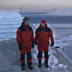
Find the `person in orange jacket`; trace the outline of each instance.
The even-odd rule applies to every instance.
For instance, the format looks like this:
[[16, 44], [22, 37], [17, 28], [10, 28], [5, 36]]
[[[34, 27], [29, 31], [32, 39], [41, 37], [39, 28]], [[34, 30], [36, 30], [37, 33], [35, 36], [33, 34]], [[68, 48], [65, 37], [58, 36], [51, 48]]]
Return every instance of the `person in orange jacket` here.
[[23, 20], [22, 24], [21, 25], [17, 30], [17, 42], [19, 46], [19, 48], [21, 55], [20, 60], [22, 68], [22, 70], [25, 70], [25, 53], [27, 53], [27, 55], [28, 65], [29, 69], [33, 69], [32, 65], [32, 61], [31, 50], [31, 45], [34, 49], [34, 40], [33, 31], [30, 25], [29, 24], [30, 22], [28, 17], [25, 17]]
[[41, 67], [42, 65], [41, 64], [42, 58], [42, 54], [44, 50], [45, 60], [45, 67], [48, 67], [49, 53], [48, 55], [49, 47], [49, 37], [51, 41], [51, 48], [54, 44], [54, 41], [52, 29], [50, 29], [49, 26], [48, 28], [45, 20], [42, 20], [40, 25], [36, 30], [35, 42], [36, 46], [38, 43], [38, 61], [39, 65], [37, 66]]

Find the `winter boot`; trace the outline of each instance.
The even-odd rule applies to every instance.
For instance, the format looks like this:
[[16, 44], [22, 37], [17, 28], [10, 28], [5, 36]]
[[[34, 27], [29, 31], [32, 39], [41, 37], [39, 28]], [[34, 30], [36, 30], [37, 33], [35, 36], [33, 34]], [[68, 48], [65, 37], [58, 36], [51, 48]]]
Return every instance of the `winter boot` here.
[[32, 64], [27, 66], [29, 67], [28, 68], [31, 70], [33, 70], [33, 68]]
[[26, 70], [25, 69], [25, 66], [22, 66], [22, 71]]
[[45, 67], [49, 67], [48, 63], [45, 63]]
[[42, 65], [43, 64], [39, 63], [38, 67], [42, 67]]

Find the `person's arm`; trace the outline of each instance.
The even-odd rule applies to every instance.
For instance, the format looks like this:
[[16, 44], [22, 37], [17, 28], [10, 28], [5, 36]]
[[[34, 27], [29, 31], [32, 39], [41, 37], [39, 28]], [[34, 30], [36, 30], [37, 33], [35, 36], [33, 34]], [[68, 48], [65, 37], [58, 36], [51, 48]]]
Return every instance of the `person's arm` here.
[[51, 42], [51, 48], [54, 44], [54, 39], [52, 30], [49, 31], [49, 35]]
[[20, 50], [22, 50], [22, 46], [21, 35], [21, 30], [19, 29], [17, 29], [17, 42]]
[[37, 39], [38, 41], [38, 33], [36, 29], [35, 36], [35, 44], [37, 45], [38, 44]]
[[34, 34], [32, 29], [32, 41], [34, 41]]
[[32, 44], [31, 45], [33, 49], [34, 47], [34, 38], [33, 29], [32, 32]]
[[22, 43], [21, 38], [21, 30], [19, 29], [17, 29], [17, 43]]

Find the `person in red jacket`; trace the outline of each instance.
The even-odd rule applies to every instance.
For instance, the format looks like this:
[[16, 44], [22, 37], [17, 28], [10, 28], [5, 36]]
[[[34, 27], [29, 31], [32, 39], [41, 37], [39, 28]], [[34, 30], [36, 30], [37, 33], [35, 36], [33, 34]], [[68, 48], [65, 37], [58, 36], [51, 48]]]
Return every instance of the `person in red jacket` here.
[[25, 53], [27, 53], [27, 55], [28, 65], [29, 69], [33, 69], [32, 65], [32, 61], [31, 50], [31, 46], [34, 47], [34, 40], [33, 31], [30, 25], [29, 26], [29, 22], [30, 22], [28, 17], [25, 17], [23, 20], [22, 24], [17, 30], [17, 42], [19, 46], [19, 49], [21, 54], [20, 63], [21, 61], [22, 70], [25, 70]]
[[42, 65], [41, 64], [42, 58], [42, 54], [44, 50], [45, 60], [45, 67], [48, 67], [48, 63], [49, 57], [48, 53], [49, 49], [49, 37], [51, 41], [51, 48], [54, 44], [54, 41], [53, 34], [52, 30], [48, 27], [47, 26], [46, 21], [44, 20], [42, 20], [40, 25], [37, 29], [36, 31], [35, 42], [36, 46], [38, 43], [38, 61], [39, 65], [37, 66], [41, 67]]

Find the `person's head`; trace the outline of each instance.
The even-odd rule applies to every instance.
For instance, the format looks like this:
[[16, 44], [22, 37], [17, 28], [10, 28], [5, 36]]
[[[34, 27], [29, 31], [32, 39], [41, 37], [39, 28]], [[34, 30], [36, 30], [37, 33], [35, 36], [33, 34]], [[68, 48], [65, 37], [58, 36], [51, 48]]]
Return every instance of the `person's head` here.
[[41, 27], [45, 26], [46, 25], [46, 21], [45, 20], [41, 20]]
[[30, 21], [28, 17], [25, 17], [23, 20], [23, 21], [25, 25], [29, 25]]

